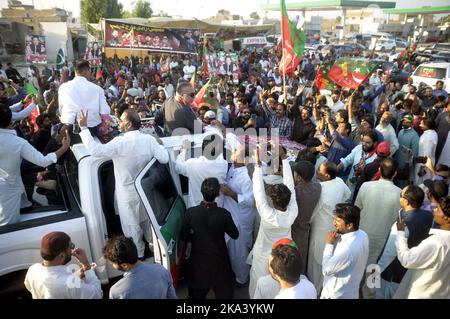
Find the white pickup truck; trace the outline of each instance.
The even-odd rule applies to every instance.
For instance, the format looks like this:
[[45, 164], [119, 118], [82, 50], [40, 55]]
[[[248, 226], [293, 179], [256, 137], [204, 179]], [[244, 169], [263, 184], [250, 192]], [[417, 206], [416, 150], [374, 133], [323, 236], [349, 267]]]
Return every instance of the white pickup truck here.
[[[42, 236], [51, 231], [63, 231], [69, 234], [76, 246], [85, 249], [89, 259], [97, 264], [95, 271], [103, 284], [107, 284], [110, 278], [116, 277], [121, 274], [102, 258], [102, 249], [109, 237], [122, 233], [119, 218], [114, 209], [114, 198], [115, 180], [112, 160], [91, 157], [83, 144], [75, 144], [67, 155], [62, 172], [57, 173], [58, 185], [57, 200], [49, 200], [49, 204], [22, 215], [19, 223], [0, 227], [0, 296], [21, 288], [13, 286], [23, 282], [26, 271], [30, 265], [41, 261], [40, 250], [40, 243]], [[161, 264], [172, 273], [175, 283], [178, 277], [177, 242], [185, 209], [188, 191], [188, 182], [186, 178], [175, 173], [174, 160], [179, 151], [182, 140], [188, 138], [194, 142], [194, 149], [201, 148], [203, 135], [184, 136], [162, 138], [165, 147], [169, 151], [170, 159], [168, 164], [162, 165], [154, 159], [141, 171], [135, 182], [135, 186], [146, 209], [152, 225], [154, 261]]]

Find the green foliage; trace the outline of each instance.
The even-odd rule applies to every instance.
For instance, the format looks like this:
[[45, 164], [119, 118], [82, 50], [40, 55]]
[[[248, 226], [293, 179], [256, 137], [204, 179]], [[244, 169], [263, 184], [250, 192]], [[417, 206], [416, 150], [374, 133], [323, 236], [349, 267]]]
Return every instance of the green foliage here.
[[250, 18], [257, 20], [261, 19], [260, 18], [257, 12], [253, 12], [250, 14]]
[[122, 18], [122, 14], [123, 8], [122, 4], [118, 3], [118, 0], [81, 0], [81, 9], [80, 11], [81, 19], [84, 24], [89, 23], [97, 23], [103, 18]]
[[135, 5], [133, 10], [132, 15], [133, 17], [146, 18], [150, 18], [152, 15], [153, 11], [151, 8], [150, 2], [142, 0], [138, 0]]

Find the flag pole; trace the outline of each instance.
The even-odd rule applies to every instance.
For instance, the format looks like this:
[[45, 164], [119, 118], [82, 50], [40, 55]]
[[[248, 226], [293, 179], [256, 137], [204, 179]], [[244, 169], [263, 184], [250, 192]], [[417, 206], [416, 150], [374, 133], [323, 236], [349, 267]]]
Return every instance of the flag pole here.
[[[281, 11], [281, 21], [280, 19], [281, 27], [281, 32], [282, 50], [282, 55], [281, 59], [283, 67], [284, 67], [283, 74], [283, 85], [284, 99], [284, 103], [286, 103], [287, 99], [286, 80], [286, 63], [285, 58], [283, 62], [284, 54], [284, 37], [283, 18], [283, 10], [279, 10]], [[283, 0], [282, 0], [280, 1], [285, 1]]]

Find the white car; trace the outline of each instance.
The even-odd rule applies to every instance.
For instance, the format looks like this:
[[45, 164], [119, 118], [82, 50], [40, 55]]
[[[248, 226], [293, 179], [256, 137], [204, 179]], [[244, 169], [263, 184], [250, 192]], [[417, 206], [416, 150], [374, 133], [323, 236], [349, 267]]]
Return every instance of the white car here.
[[450, 93], [450, 63], [446, 62], [437, 62], [435, 63], [431, 62], [429, 63], [423, 63], [418, 66], [412, 75], [413, 83], [416, 87], [422, 82], [430, 86], [434, 89], [436, 88], [436, 82], [441, 79], [444, 83], [444, 89]]
[[375, 47], [375, 51], [379, 51], [383, 52], [390, 51], [394, 51], [395, 53], [396, 47], [396, 41], [393, 39], [384, 39], [380, 38], [377, 42]]
[[396, 47], [401, 48], [407, 48], [409, 45], [410, 44], [406, 41], [402, 39], [397, 39], [395, 40], [396, 44]]

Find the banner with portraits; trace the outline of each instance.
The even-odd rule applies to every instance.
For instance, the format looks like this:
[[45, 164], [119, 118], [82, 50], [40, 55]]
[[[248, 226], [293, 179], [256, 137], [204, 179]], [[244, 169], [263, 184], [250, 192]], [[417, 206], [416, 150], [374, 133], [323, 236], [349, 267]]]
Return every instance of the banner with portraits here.
[[104, 31], [104, 40], [105, 48], [129, 49], [138, 50], [143, 50], [155, 52], [189, 53], [196, 54], [201, 45], [200, 38], [200, 31], [193, 29], [179, 29], [157, 28], [144, 25], [134, 24], [105, 20]]
[[222, 51], [217, 52], [208, 52], [205, 54], [205, 58], [207, 66], [207, 75], [209, 76], [228, 75], [235, 83], [239, 81], [239, 59], [238, 54], [234, 52], [226, 53]]
[[45, 37], [37, 35], [27, 35], [25, 39], [25, 55], [27, 63], [36, 64], [47, 64], [47, 53], [45, 43]]
[[91, 67], [94, 66], [101, 66], [102, 64], [102, 48], [100, 43], [98, 42], [89, 42], [86, 48], [84, 59], [88, 61], [90, 63]]

